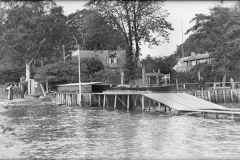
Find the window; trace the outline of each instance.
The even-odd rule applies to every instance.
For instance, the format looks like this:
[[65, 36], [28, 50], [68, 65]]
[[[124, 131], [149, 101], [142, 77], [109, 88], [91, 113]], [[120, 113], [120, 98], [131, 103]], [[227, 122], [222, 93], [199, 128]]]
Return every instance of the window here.
[[116, 64], [117, 62], [117, 57], [109, 57], [108, 59], [108, 63], [112, 64]]

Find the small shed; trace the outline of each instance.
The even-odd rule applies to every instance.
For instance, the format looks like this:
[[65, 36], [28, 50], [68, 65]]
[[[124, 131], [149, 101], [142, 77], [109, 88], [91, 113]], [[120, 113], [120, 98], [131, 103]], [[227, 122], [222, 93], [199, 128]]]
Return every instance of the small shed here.
[[[101, 92], [109, 89], [110, 88], [110, 84], [106, 84], [102, 82], [83, 82], [85, 83], [81, 83], [81, 92], [84, 93]], [[79, 83], [70, 83], [68, 84], [63, 84], [55, 85], [55, 90], [56, 88], [57, 92], [78, 92], [79, 88]]]

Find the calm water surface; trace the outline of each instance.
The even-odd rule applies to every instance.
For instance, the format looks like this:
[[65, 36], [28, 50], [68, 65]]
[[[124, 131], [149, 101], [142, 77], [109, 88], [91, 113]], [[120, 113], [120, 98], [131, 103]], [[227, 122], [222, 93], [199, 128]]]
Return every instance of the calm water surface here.
[[0, 133], [0, 159], [9, 158], [54, 158], [58, 159], [62, 158], [95, 159], [167, 159], [180, 159], [219, 158], [223, 159], [230, 158], [240, 158], [240, 124], [229, 120], [205, 119], [201, 117], [173, 116], [162, 115], [154, 113], [129, 113], [118, 111], [112, 111], [94, 110], [54, 106], [46, 106], [44, 107], [16, 107], [0, 111], [0, 124], [15, 128], [14, 135], [10, 134], [13, 132]]

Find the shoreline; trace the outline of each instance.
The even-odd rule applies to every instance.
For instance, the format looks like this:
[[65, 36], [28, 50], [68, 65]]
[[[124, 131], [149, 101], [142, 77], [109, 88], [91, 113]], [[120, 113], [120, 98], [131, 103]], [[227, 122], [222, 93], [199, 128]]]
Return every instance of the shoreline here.
[[46, 97], [39, 98], [30, 96], [25, 96], [25, 98], [19, 98], [11, 100], [4, 99], [0, 99], [0, 107], [9, 108], [7, 107], [22, 106], [30, 106], [34, 105], [34, 106], [51, 105], [56, 105], [50, 98]]

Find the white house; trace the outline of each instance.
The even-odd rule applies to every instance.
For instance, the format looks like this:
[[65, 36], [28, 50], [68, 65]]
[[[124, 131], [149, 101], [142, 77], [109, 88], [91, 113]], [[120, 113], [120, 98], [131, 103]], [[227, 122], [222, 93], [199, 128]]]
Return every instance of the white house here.
[[186, 57], [179, 59], [178, 63], [173, 67], [174, 70], [178, 72], [185, 72], [189, 71], [196, 65], [201, 63], [205, 63], [205, 62], [209, 64], [211, 64], [213, 59], [215, 58], [210, 58], [210, 54], [206, 52], [205, 54], [196, 54], [193, 52], [192, 51], [191, 56]]

